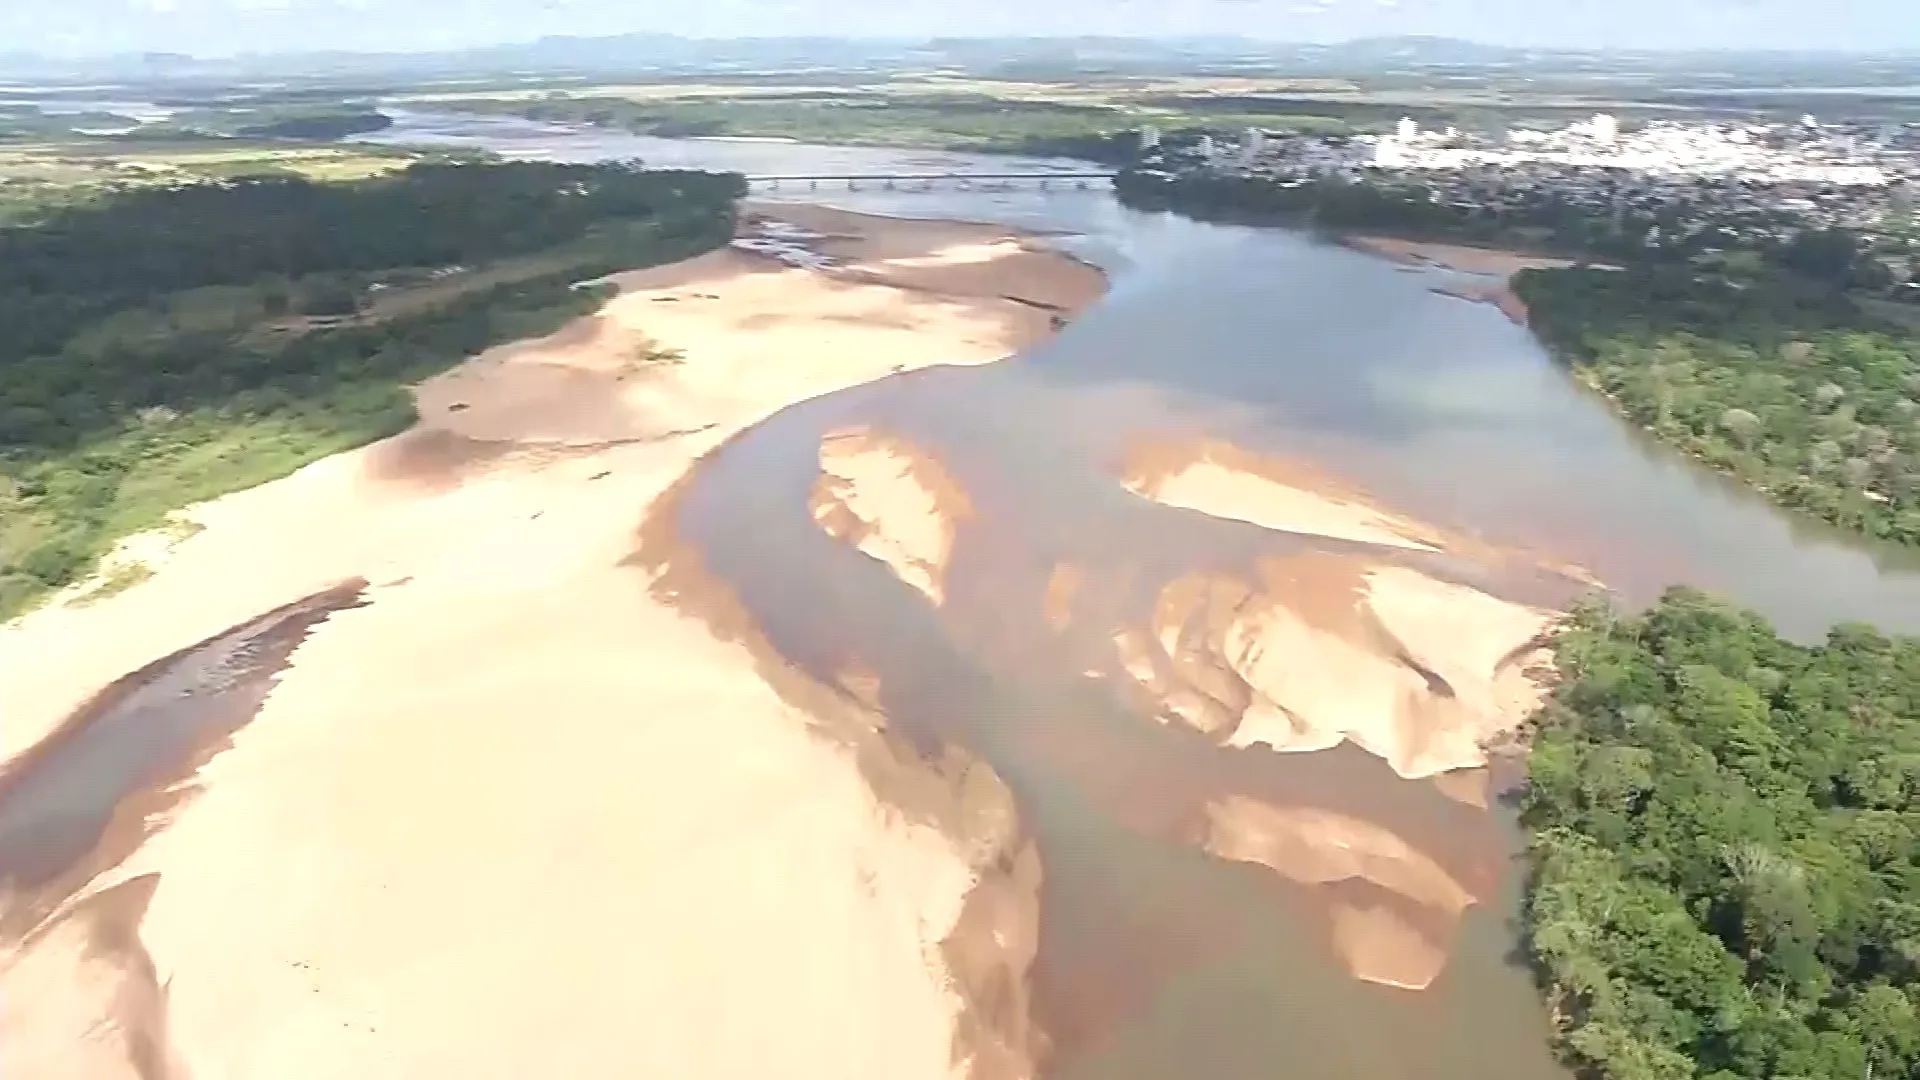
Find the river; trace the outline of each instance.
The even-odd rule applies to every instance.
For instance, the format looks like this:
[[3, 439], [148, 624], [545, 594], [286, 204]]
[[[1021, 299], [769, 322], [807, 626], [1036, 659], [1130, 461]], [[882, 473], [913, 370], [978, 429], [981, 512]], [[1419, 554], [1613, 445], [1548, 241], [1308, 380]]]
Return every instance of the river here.
[[[1100, 641], [1162, 582], [1195, 568], [1230, 569], [1298, 541], [1133, 500], [1110, 482], [1107, 466], [1135, 435], [1204, 435], [1312, 465], [1370, 489], [1392, 507], [1450, 529], [1583, 567], [1635, 604], [1683, 581], [1749, 604], [1803, 639], [1847, 619], [1920, 633], [1920, 557], [1870, 547], [1798, 518], [1643, 439], [1564, 375], [1526, 332], [1495, 308], [1434, 292], [1456, 274], [1409, 268], [1296, 234], [1127, 211], [1104, 192], [824, 191], [767, 194], [883, 214], [993, 221], [1043, 232], [1111, 274], [1111, 293], [1046, 344], [995, 366], [929, 369], [795, 405], [732, 442], [703, 466], [681, 505], [680, 530], [745, 603], [777, 650], [825, 679], [855, 663], [877, 674], [891, 722], [924, 742], [956, 742], [984, 756], [1014, 789], [1045, 864], [1035, 1011], [1054, 1044], [1049, 1079], [1208, 1078], [1558, 1080], [1541, 1007], [1513, 944], [1515, 830], [1509, 814], [1477, 810], [1352, 748], [1293, 755], [1220, 747], [1191, 730], [1156, 723], [1080, 672], [1075, 640]], [[1225, 794], [1346, 815], [1403, 836], [1477, 897], [1461, 923], [1430, 928], [1452, 949], [1444, 974], [1415, 993], [1351, 979], [1327, 945], [1330, 905], [1392, 906], [1384, 889], [1290, 885], [1258, 866], [1218, 860], [1197, 849], [1189, 832], [1195, 810]], [[807, 513], [821, 434], [855, 422], [887, 430], [939, 455], [979, 510], [954, 559], [947, 603], [937, 611], [875, 563], [823, 535]], [[605, 160], [771, 173], [1038, 171], [1072, 162], [784, 144], [672, 141], [500, 119], [402, 114], [368, 141], [478, 146], [522, 158]], [[1090, 585], [1065, 637], [1043, 631], [1040, 599], [1050, 567], [1073, 565]], [[1498, 584], [1515, 598], [1566, 600], [1565, 584], [1515, 578]]]
[[[1297, 234], [1126, 211], [1104, 192], [765, 192], [879, 214], [993, 221], [1057, 235], [1060, 246], [1110, 272], [1111, 294], [1048, 343], [992, 368], [930, 370], [793, 407], [735, 442], [710, 464], [685, 505], [682, 525], [787, 656], [825, 675], [852, 656], [882, 675], [890, 716], [914, 733], [971, 745], [1012, 783], [1039, 837], [1046, 874], [1036, 988], [1038, 1022], [1055, 1038], [1054, 1080], [1172, 1076], [1536, 1080], [1558, 1077], [1528, 973], [1514, 960], [1511, 817], [1473, 812], [1351, 750], [1289, 756], [1220, 749], [1145, 720], [1045, 663], [1031, 616], [1039, 566], [1072, 562], [1108, 584], [1220, 556], [1162, 519], [1106, 498], [1094, 466], [1134, 432], [1200, 432], [1338, 473], [1415, 516], [1585, 567], [1630, 603], [1645, 603], [1674, 583], [1694, 583], [1763, 612], [1789, 635], [1812, 640], [1840, 620], [1920, 632], [1920, 555], [1874, 547], [1792, 514], [1644, 438], [1566, 376], [1528, 333], [1493, 307], [1439, 294], [1449, 272], [1410, 269]], [[1441, 980], [1419, 994], [1355, 982], [1331, 960], [1324, 938], [1325, 891], [1278, 885], [1270, 874], [1201, 856], [1174, 825], [1197, 799], [1229, 790], [1355, 814], [1406, 835], [1463, 879], [1490, 889], [1466, 917]], [[956, 558], [949, 603], [938, 616], [881, 570], [821, 536], [804, 508], [820, 434], [852, 422], [873, 424], [930, 448], [960, 476], [989, 523]], [[523, 157], [621, 159], [757, 173], [1027, 171], [1064, 163], [852, 148], [670, 141], [518, 122], [404, 115], [380, 142], [453, 141]]]

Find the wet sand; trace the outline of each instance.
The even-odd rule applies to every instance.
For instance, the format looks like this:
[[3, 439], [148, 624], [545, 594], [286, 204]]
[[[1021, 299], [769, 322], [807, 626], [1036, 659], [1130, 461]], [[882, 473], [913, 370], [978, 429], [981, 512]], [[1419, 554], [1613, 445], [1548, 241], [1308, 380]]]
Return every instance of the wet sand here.
[[[1432, 292], [1467, 301], [1495, 305], [1517, 325], [1528, 325], [1530, 316], [1525, 304], [1511, 287], [1511, 278], [1521, 271], [1535, 269], [1563, 269], [1580, 264], [1577, 260], [1557, 256], [1535, 255], [1511, 250], [1373, 236], [1353, 236], [1344, 240], [1349, 246], [1412, 267], [1433, 267], [1477, 276], [1484, 280], [1433, 285]], [[1606, 264], [1585, 264], [1598, 269], [1620, 269]]]
[[1510, 286], [1514, 274], [1530, 269], [1558, 269], [1575, 265], [1573, 260], [1548, 256], [1536, 256], [1508, 250], [1360, 235], [1346, 240], [1350, 246], [1413, 267], [1434, 267], [1478, 276], [1483, 280], [1440, 284], [1432, 287], [1433, 292], [1469, 302], [1489, 304], [1499, 308], [1514, 323], [1524, 326], [1529, 324], [1530, 314], [1526, 305]]
[[1505, 279], [1524, 269], [1557, 269], [1574, 265], [1574, 260], [1553, 256], [1533, 255], [1511, 250], [1373, 236], [1355, 236], [1345, 239], [1349, 246], [1410, 265], [1429, 265], [1462, 272]]
[[[494, 350], [422, 385], [416, 430], [187, 512], [202, 531], [172, 546], [145, 582], [90, 604], [45, 609], [0, 630], [8, 789], [45, 784], [125, 810], [189, 787], [127, 850], [100, 846], [63, 866], [9, 865], [22, 890], [6, 906], [38, 923], [3, 948], [0, 995], [37, 1006], [0, 1012], [8, 1075], [248, 1077], [611, 1075], [884, 1077], [1026, 1076], [1032, 1049], [1023, 996], [1040, 871], [998, 778], [957, 750], [923, 762], [884, 732], [885, 720], [850, 697], [807, 692], [683, 603], [708, 583], [693, 569], [635, 565], [636, 530], [694, 461], [732, 434], [794, 402], [919, 366], [988, 363], [1039, 338], [1103, 290], [1098, 273], [998, 229], [783, 208], [780, 215], [823, 234], [839, 267], [820, 273], [735, 249], [619, 278], [620, 297], [551, 337]], [[181, 740], [173, 776], [80, 769], [45, 740], [105, 685], [350, 578], [369, 582], [360, 607], [336, 612], [301, 641], [249, 720]], [[129, 691], [167, 687], [178, 671], [161, 664]], [[207, 687], [181, 684], [173, 707], [207, 705]]]

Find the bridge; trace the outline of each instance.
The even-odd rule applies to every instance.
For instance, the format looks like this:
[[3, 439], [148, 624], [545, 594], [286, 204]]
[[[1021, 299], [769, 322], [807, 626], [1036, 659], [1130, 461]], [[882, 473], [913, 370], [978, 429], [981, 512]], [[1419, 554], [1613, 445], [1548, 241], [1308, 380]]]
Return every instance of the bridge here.
[[748, 175], [749, 186], [778, 191], [783, 185], [806, 185], [809, 190], [818, 190], [822, 184], [845, 185], [847, 190], [873, 189], [930, 191], [939, 188], [1009, 190], [1025, 186], [1045, 191], [1055, 187], [1083, 190], [1110, 183], [1115, 175], [1111, 172], [1006, 172], [1002, 173], [872, 173]]

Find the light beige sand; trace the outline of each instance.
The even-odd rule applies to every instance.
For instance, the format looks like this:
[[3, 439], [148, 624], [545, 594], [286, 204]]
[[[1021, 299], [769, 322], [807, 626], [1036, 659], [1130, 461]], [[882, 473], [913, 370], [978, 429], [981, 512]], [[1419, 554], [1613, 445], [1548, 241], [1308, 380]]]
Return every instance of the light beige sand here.
[[[1430, 858], [1380, 826], [1342, 814], [1310, 808], [1278, 807], [1241, 796], [1214, 801], [1208, 808], [1204, 848], [1218, 857], [1263, 865], [1290, 880], [1307, 885], [1326, 885], [1355, 880], [1365, 881], [1452, 922], [1475, 900], [1464, 887]], [[1410, 989], [1424, 989], [1444, 968], [1448, 949], [1388, 909], [1337, 902], [1332, 907], [1334, 947], [1357, 978]]]
[[813, 518], [829, 535], [848, 543], [889, 567], [900, 579], [922, 593], [937, 606], [944, 602], [944, 581], [958, 525], [974, 513], [964, 491], [934, 456], [903, 438], [862, 427], [829, 433], [819, 449], [820, 475], [809, 497]]
[[[1578, 265], [1575, 260], [1552, 256], [1532, 255], [1514, 251], [1453, 244], [1423, 242], [1384, 237], [1358, 236], [1346, 238], [1347, 245], [1411, 266], [1435, 266], [1452, 270], [1495, 277], [1499, 281], [1488, 284], [1454, 283], [1434, 286], [1432, 291], [1455, 298], [1497, 306], [1514, 322], [1525, 325], [1529, 322], [1528, 308], [1510, 286], [1510, 279], [1520, 271], [1532, 269], [1560, 269]], [[1618, 270], [1618, 265], [1584, 264], [1593, 269]]]
[[[835, 741], [773, 684], [764, 657], [657, 598], [649, 571], [627, 564], [640, 521], [702, 452], [788, 403], [915, 366], [988, 362], [1049, 331], [1049, 313], [982, 287], [1008, 281], [1068, 311], [1100, 291], [1097, 273], [984, 228], [795, 211], [837, 240], [846, 269], [818, 274], [731, 251], [620, 278], [623, 293], [600, 314], [546, 339], [492, 351], [421, 387], [419, 429], [190, 512], [204, 530], [179, 544], [150, 580], [88, 605], [49, 608], [0, 630], [0, 684], [8, 688], [0, 758], [18, 755], [100, 685], [167, 653], [347, 577], [372, 579], [371, 604], [325, 622], [302, 647], [257, 719], [195, 779], [203, 788], [125, 865], [98, 878], [89, 895], [146, 873], [160, 878], [126, 935], [165, 991], [166, 1052], [195, 1080], [636, 1075], [684, 1078], [1025, 1076], [1030, 1050], [1022, 983], [1031, 952], [1039, 868], [1011, 821], [1011, 800], [984, 766], [923, 766], [858, 740], [880, 720], [856, 717]], [[10, 1076], [119, 1077], [135, 1041], [91, 1020], [141, 993], [142, 977], [102, 977], [79, 929], [36, 938], [0, 967], [0, 990], [36, 1008], [0, 1010]], [[642, 362], [642, 345], [679, 351], [679, 363]]]
[[1299, 535], [1360, 542], [1377, 550], [1267, 559], [1250, 581], [1227, 575], [1189, 575], [1164, 586], [1147, 627], [1122, 629], [1115, 638], [1120, 671], [1140, 687], [1167, 720], [1178, 720], [1236, 747], [1266, 746], [1285, 753], [1324, 750], [1347, 741], [1384, 759], [1404, 778], [1419, 778], [1486, 765], [1488, 747], [1508, 741], [1540, 701], [1545, 654], [1539, 643], [1557, 616], [1395, 564], [1395, 551], [1435, 552], [1496, 562], [1525, 557], [1391, 513], [1337, 480], [1215, 440], [1148, 439], [1133, 443], [1120, 467], [1121, 481], [1134, 493], [1164, 504]]
[[1325, 751], [1345, 741], [1382, 758], [1402, 777], [1416, 779], [1487, 764], [1489, 749], [1509, 741], [1541, 699], [1540, 639], [1554, 623], [1555, 613], [1508, 602], [1401, 567], [1373, 565], [1358, 557], [1311, 555], [1266, 560], [1256, 581], [1192, 574], [1164, 587], [1148, 628], [1121, 630], [1115, 640], [1119, 671], [1136, 684], [1164, 719], [1185, 723], [1234, 747], [1262, 746], [1281, 752]]
[[1508, 277], [1524, 269], [1556, 269], [1575, 265], [1573, 260], [1559, 257], [1532, 255], [1509, 250], [1371, 236], [1354, 236], [1345, 241], [1353, 247], [1398, 261], [1416, 264], [1425, 263], [1463, 272]]
[[1437, 550], [1442, 542], [1433, 532], [1375, 506], [1363, 495], [1327, 478], [1253, 454], [1226, 442], [1210, 441], [1147, 441], [1133, 446], [1122, 469], [1122, 482], [1133, 493], [1163, 504], [1278, 530], [1418, 550]]
[[1304, 807], [1280, 808], [1253, 799], [1236, 796], [1215, 801], [1208, 808], [1207, 850], [1220, 857], [1265, 865], [1302, 884], [1325, 884], [1351, 879], [1363, 879], [1424, 906], [1457, 915], [1475, 900], [1466, 889], [1438, 864], [1393, 833], [1373, 823], [1330, 811]]

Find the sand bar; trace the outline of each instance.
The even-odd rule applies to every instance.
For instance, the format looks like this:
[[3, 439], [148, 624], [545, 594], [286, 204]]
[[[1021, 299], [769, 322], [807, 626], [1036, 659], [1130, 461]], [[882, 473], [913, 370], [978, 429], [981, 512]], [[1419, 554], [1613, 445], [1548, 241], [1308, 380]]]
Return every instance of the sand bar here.
[[1436, 531], [1379, 507], [1364, 493], [1299, 466], [1264, 457], [1220, 440], [1150, 439], [1133, 444], [1120, 468], [1122, 482], [1131, 492], [1161, 504], [1307, 536], [1318, 536], [1388, 547], [1433, 551], [1445, 545]]
[[1516, 251], [1437, 242], [1426, 242], [1375, 236], [1353, 236], [1344, 240], [1351, 247], [1411, 265], [1430, 265], [1461, 272], [1506, 278], [1525, 269], [1558, 269], [1576, 265], [1574, 260], [1561, 257], [1528, 254]]
[[890, 760], [824, 735], [821, 715], [763, 677], [765, 658], [657, 597], [649, 571], [632, 563], [638, 527], [702, 453], [787, 404], [911, 368], [996, 361], [1101, 293], [1098, 272], [994, 227], [867, 218], [814, 208], [780, 207], [780, 216], [820, 235], [835, 268], [816, 272], [736, 249], [616, 278], [622, 293], [601, 312], [547, 338], [492, 350], [419, 387], [419, 428], [187, 512], [202, 531], [171, 546], [146, 582], [84, 606], [53, 606], [0, 629], [0, 682], [8, 691], [0, 761], [20, 756], [100, 686], [169, 653], [348, 578], [371, 581], [365, 606], [334, 615], [302, 644], [256, 719], [204, 768], [152, 840], [80, 889], [51, 928], [0, 957], [0, 994], [46, 1007], [0, 1015], [0, 1072], [27, 1075], [317, 1078], [594, 1076], [913, 1078], [1026, 1075], [1025, 1007], [975, 1014], [974, 982], [1021, 978], [1039, 872], [983, 768]]

